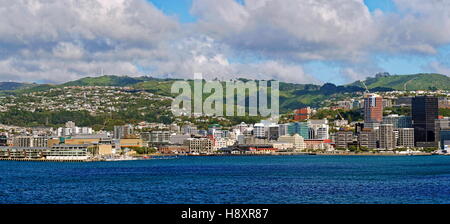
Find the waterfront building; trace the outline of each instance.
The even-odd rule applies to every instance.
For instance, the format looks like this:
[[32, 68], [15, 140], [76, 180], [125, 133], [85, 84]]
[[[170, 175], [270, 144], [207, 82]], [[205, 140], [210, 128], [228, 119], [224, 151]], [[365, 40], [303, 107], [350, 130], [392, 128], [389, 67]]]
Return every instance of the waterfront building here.
[[298, 134], [304, 138], [305, 139], [309, 139], [309, 127], [307, 122], [297, 122], [293, 123], [290, 123], [292, 124], [288, 126], [288, 134], [291, 135]]
[[112, 156], [114, 154], [113, 145], [111, 144], [100, 144], [96, 146], [97, 148], [98, 155], [103, 156]]
[[280, 135], [279, 134], [279, 126], [274, 124], [273, 124], [268, 127], [268, 136], [269, 140], [276, 140], [278, 139]]
[[189, 153], [189, 148], [187, 146], [179, 145], [166, 145], [164, 146], [160, 146], [160, 148], [158, 149], [160, 153], [165, 154], [185, 154]]
[[348, 144], [353, 143], [354, 137], [354, 136], [352, 131], [338, 131], [337, 133], [336, 131], [335, 140], [336, 148], [345, 149], [349, 148], [348, 147]]
[[444, 119], [439, 119], [435, 120], [435, 129], [437, 145], [442, 149], [444, 149], [447, 144], [448, 146], [448, 142], [446, 145], [446, 142], [450, 141], [450, 135], [449, 137], [450, 129], [450, 118], [442, 118]]
[[188, 147], [190, 153], [212, 153], [214, 148], [214, 142], [212, 139], [206, 138], [190, 138], [184, 141], [184, 146]]
[[377, 135], [375, 130], [369, 128], [365, 128], [358, 132], [358, 142], [360, 147], [365, 147], [369, 149], [376, 149], [377, 147]]
[[147, 145], [155, 146], [163, 144], [169, 144], [170, 142], [171, 132], [169, 131], [152, 131], [150, 132], [145, 132], [141, 133], [141, 139], [146, 142], [149, 144]]
[[245, 144], [243, 145], [250, 144], [269, 144], [269, 140], [266, 138], [257, 138], [254, 136], [244, 136], [242, 140], [243, 141], [239, 141], [239, 144]]
[[367, 94], [364, 98], [364, 119], [365, 123], [375, 122], [379, 123], [382, 122], [383, 114], [383, 98], [375, 94]]
[[56, 160], [73, 161], [86, 160], [90, 158], [88, 154], [88, 148], [90, 145], [85, 144], [87, 145], [54, 145], [46, 154], [46, 159], [49, 160]]
[[436, 145], [435, 121], [438, 117], [438, 101], [437, 97], [427, 96], [418, 96], [412, 99], [412, 118], [413, 122], [415, 146], [420, 147], [435, 147]]
[[306, 147], [304, 140], [304, 138], [298, 134], [294, 134], [293, 136], [288, 135], [280, 136], [278, 140], [278, 142], [283, 143], [292, 143], [294, 147], [295, 150], [300, 151], [302, 151], [307, 148]]
[[441, 149], [446, 149], [446, 150], [450, 149], [450, 129], [439, 130], [440, 137], [440, 141], [439, 144]]
[[331, 140], [319, 140], [316, 139], [312, 140], [304, 140], [306, 149], [311, 150], [319, 150], [332, 151], [333, 149], [332, 143]]
[[274, 142], [273, 144], [272, 142], [272, 147], [276, 149], [278, 150], [276, 151], [283, 151], [290, 150], [290, 151], [294, 150], [294, 145], [293, 143], [281, 142]]
[[48, 147], [27, 147], [7, 146], [0, 146], [0, 158], [5, 159], [43, 159], [48, 151]]
[[237, 143], [240, 144], [245, 144], [245, 139], [249, 137], [246, 136], [244, 135], [237, 135]]
[[13, 139], [13, 145], [17, 147], [47, 147], [48, 145], [48, 138], [44, 136], [15, 136]]
[[261, 123], [258, 123], [254, 125], [253, 130], [253, 135], [257, 138], [266, 138], [266, 132], [265, 125]]
[[325, 139], [329, 139], [329, 127], [327, 118], [322, 120], [312, 120], [308, 121], [309, 133], [309, 139], [321, 139], [321, 140]]
[[390, 150], [395, 148], [396, 147], [396, 143], [394, 133], [394, 126], [391, 124], [382, 124], [379, 131], [380, 133], [380, 149]]
[[450, 130], [450, 118], [446, 117], [447, 118], [436, 119], [435, 122], [435, 133], [436, 145], [439, 145], [441, 149], [442, 148], [444, 147], [443, 143], [444, 137], [441, 136], [441, 131], [444, 131], [445, 134], [445, 130]]
[[226, 138], [215, 138], [214, 141], [214, 151], [218, 151], [218, 150], [226, 148], [230, 146], [233, 146], [236, 142], [237, 141], [232, 139]]
[[414, 147], [414, 129], [412, 128], [399, 128], [398, 131], [398, 141], [397, 145], [401, 147], [415, 148]]
[[395, 114], [391, 115], [385, 116], [383, 118], [383, 124], [393, 124], [394, 128], [394, 129], [403, 128], [412, 128], [412, 117], [410, 116], [402, 116]]

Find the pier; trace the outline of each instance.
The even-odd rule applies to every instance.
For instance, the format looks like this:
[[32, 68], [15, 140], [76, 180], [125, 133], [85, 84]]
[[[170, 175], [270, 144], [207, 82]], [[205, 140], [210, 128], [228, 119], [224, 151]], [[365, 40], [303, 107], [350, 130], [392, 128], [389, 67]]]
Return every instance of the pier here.
[[72, 162], [76, 163], [83, 162], [91, 162], [102, 161], [100, 160], [90, 160], [92, 159], [85, 160], [81, 159], [75, 160], [66, 160], [62, 159], [56, 160], [50, 160], [43, 158], [39, 159], [25, 158], [0, 158], [0, 161], [14, 161], [31, 162]]

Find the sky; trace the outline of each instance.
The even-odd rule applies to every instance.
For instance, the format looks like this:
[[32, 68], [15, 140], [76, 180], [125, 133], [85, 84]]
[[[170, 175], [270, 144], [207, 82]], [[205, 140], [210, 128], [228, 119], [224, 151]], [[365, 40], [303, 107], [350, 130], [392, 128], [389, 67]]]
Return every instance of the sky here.
[[298, 83], [327, 83], [344, 84], [372, 76], [379, 72], [388, 72], [392, 74], [433, 73], [450, 74], [450, 1], [431, 0], [277, 0], [45, 0], [0, 1], [0, 81], [36, 82], [41, 83], [60, 83], [88, 76], [98, 76], [102, 74], [138, 76], [145, 75], [174, 78], [193, 78], [193, 73], [202, 73], [204, 78], [226, 80], [235, 78], [268, 79]]

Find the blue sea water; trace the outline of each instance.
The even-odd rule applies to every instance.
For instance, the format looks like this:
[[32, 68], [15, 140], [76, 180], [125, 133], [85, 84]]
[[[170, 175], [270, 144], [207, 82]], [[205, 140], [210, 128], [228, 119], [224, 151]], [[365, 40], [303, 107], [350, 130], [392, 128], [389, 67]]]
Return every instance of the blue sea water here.
[[0, 161], [0, 204], [69, 203], [113, 203], [128, 204], [132, 203], [169, 204], [179, 203], [183, 204], [246, 203], [276, 204], [295, 203], [422, 203], [450, 203], [450, 156], [403, 156], [399, 157], [387, 156], [249, 156], [237, 157], [186, 157], [170, 160], [156, 160], [113, 162], [79, 163], [19, 162]]

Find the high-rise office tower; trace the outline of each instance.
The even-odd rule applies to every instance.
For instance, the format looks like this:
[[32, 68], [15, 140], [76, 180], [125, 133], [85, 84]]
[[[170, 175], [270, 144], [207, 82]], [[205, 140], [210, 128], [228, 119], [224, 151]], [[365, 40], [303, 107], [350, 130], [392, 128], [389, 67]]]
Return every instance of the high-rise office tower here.
[[369, 149], [373, 149], [377, 148], [377, 135], [375, 130], [371, 129], [367, 129], [365, 128], [358, 132], [358, 140], [359, 144], [361, 147], [365, 147]]
[[414, 139], [416, 147], [436, 147], [435, 130], [435, 121], [438, 117], [438, 98], [430, 96], [418, 96], [412, 99], [412, 116], [414, 132]]
[[365, 123], [381, 123], [383, 119], [383, 98], [375, 94], [367, 94], [364, 98], [364, 119]]
[[396, 146], [395, 138], [394, 133], [394, 126], [391, 124], [382, 124], [380, 127], [380, 148], [383, 149], [389, 150], [395, 148]]
[[399, 138], [398, 141], [398, 146], [405, 147], [413, 148], [414, 146], [414, 129], [412, 128], [399, 128], [398, 131]]

